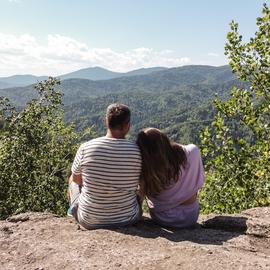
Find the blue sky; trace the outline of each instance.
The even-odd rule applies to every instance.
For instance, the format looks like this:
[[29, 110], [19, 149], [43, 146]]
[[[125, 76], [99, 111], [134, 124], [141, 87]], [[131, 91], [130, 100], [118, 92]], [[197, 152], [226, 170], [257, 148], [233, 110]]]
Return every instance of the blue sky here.
[[248, 38], [252, 36], [256, 30], [256, 19], [261, 13], [263, 1], [257, 0], [196, 0], [190, 1], [182, 0], [64, 0], [0, 0], [0, 77], [15, 74], [22, 74], [31, 73], [37, 75], [58, 75], [89, 66], [101, 66], [116, 71], [126, 71], [142, 67], [161, 66], [178, 66], [192, 64], [225, 65], [227, 61], [224, 55], [224, 46], [229, 28], [229, 22], [233, 19], [239, 23], [241, 32]]

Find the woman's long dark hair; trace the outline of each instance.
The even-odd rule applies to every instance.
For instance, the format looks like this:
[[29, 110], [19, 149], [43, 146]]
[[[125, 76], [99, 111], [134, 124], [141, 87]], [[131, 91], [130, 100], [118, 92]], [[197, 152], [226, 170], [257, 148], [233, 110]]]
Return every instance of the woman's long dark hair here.
[[139, 146], [142, 156], [142, 168], [141, 179], [143, 183], [144, 187], [144, 192], [146, 196], [150, 196], [155, 197], [163, 190], [167, 188], [171, 184], [177, 182], [178, 179], [181, 173], [181, 166], [185, 166], [186, 160], [187, 160], [185, 152], [181, 146], [175, 143], [170, 142], [169, 138], [164, 134], [157, 129], [153, 128], [148, 128], [138, 133], [137, 139], [137, 145]]

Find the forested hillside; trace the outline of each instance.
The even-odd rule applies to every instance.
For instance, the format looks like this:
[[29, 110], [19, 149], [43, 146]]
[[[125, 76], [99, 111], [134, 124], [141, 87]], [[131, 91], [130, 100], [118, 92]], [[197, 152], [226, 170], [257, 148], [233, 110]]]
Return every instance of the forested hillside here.
[[[229, 66], [216, 67], [208, 66], [186, 66], [182, 67], [167, 69], [144, 75], [131, 76], [99, 81], [94, 81], [83, 79], [68, 79], [62, 81], [60, 88], [64, 95], [63, 99], [66, 122], [74, 122], [78, 131], [94, 125], [93, 128], [99, 136], [105, 132], [102, 119], [106, 108], [110, 103], [120, 102], [126, 104], [131, 107], [132, 113], [132, 125], [131, 136], [135, 135], [139, 129], [149, 126], [153, 126], [163, 129], [174, 139], [184, 143], [193, 142], [198, 143], [198, 131], [206, 125], [213, 116], [213, 112], [211, 101], [216, 94], [223, 99], [228, 95], [229, 91], [233, 85], [241, 85], [241, 82], [236, 79]], [[28, 87], [12, 88], [0, 90], [0, 94], [9, 98], [19, 107], [25, 106], [26, 102], [36, 96], [31, 86]]]
[[[213, 109], [207, 98], [201, 98], [200, 94], [196, 97], [192, 98], [192, 93], [194, 89], [190, 87], [190, 92], [170, 91], [162, 93], [137, 92], [113, 94], [110, 94], [99, 97], [89, 98], [78, 103], [65, 106], [65, 122], [71, 121], [74, 122], [78, 130], [82, 130], [90, 126], [94, 125], [93, 129], [100, 135], [105, 134], [105, 127], [103, 123], [103, 119], [107, 105], [111, 103], [118, 102], [126, 104], [131, 108], [132, 114], [132, 126], [130, 135], [134, 138], [138, 131], [143, 128], [151, 126], [166, 130], [171, 138], [185, 143], [193, 141], [198, 142], [198, 130], [206, 125], [213, 116]], [[196, 91], [199, 89], [195, 87]]]

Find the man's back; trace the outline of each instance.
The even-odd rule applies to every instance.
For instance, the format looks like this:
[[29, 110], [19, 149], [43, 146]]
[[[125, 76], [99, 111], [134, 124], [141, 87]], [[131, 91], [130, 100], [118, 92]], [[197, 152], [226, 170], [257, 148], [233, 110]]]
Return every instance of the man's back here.
[[72, 168], [73, 174], [82, 174], [82, 188], [78, 203], [78, 213], [77, 211], [78, 220], [87, 226], [107, 226], [111, 224], [121, 224], [130, 222], [135, 219], [139, 214], [139, 208], [136, 196], [136, 192], [139, 181], [141, 166], [141, 157], [140, 152], [136, 144], [125, 139], [119, 139], [103, 137], [92, 140], [86, 143], [82, 144], [77, 153]]

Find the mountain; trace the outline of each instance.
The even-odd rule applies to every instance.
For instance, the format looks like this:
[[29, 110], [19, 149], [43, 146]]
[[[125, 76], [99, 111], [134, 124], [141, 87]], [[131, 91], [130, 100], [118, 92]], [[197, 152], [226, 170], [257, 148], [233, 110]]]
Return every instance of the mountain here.
[[0, 89], [9, 87], [26, 86], [28, 85], [37, 83], [39, 81], [44, 80], [48, 78], [48, 76], [37, 76], [26, 74], [28, 75], [15, 75], [7, 77], [1, 77], [0, 80]]
[[[91, 67], [89, 68], [81, 69], [73, 72], [58, 76], [58, 78], [62, 80], [71, 79], [85, 79], [97, 81], [98, 80], [108, 80], [121, 77], [129, 76], [144, 75], [159, 71], [166, 69], [162, 67], [144, 68], [123, 73], [115, 72], [99, 67]], [[48, 76], [21, 75], [16, 75], [8, 77], [0, 77], [0, 89], [15, 87], [22, 87], [37, 83], [37, 82], [48, 78]]]
[[165, 69], [167, 69], [163, 67], [143, 68], [131, 71], [125, 73], [115, 72], [99, 67], [92, 67], [90, 68], [80, 69], [80, 70], [63, 75], [59, 77], [61, 80], [78, 78], [76, 79], [87, 79], [96, 81], [97, 80], [107, 80], [115, 78], [130, 76], [142, 75], [146, 75], [155, 72], [160, 71]]
[[114, 78], [121, 77], [122, 75], [122, 73], [115, 72], [99, 67], [92, 67], [88, 68], [82, 69], [70, 73], [59, 76], [59, 77], [61, 80], [77, 78], [80, 79], [99, 80], [106, 80]]

